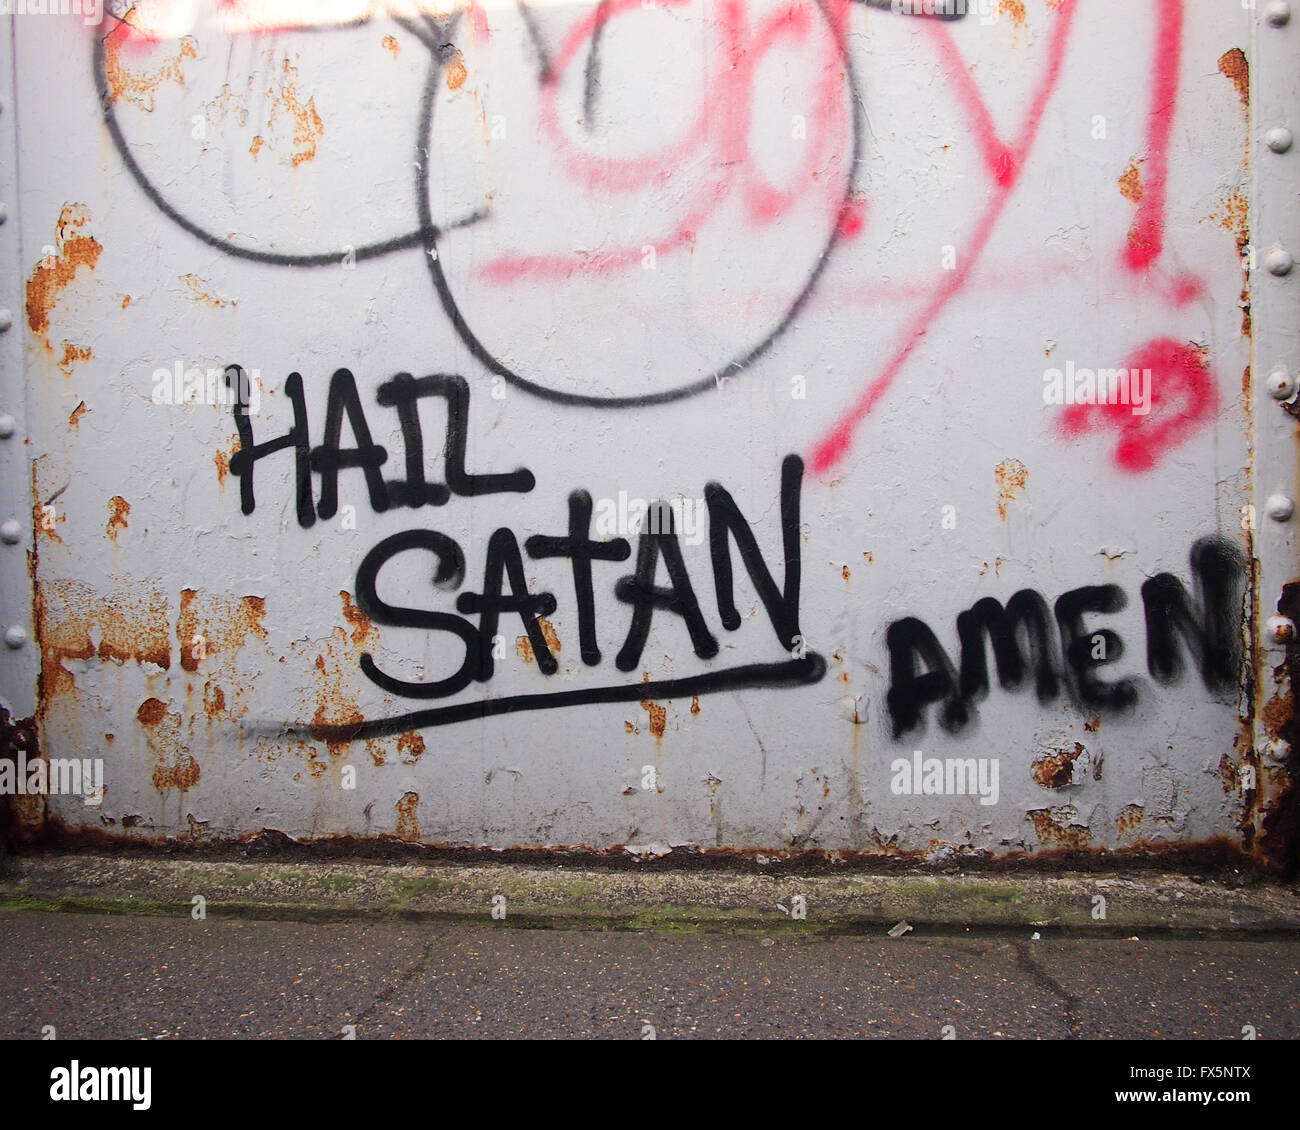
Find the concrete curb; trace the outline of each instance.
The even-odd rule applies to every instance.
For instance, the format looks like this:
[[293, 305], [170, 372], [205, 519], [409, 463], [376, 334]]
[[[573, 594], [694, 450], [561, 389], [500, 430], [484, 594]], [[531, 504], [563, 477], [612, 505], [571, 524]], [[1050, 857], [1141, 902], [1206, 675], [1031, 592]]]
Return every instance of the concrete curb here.
[[[117, 857], [76, 853], [11, 858], [0, 880], [0, 909], [32, 909], [189, 916], [196, 895], [205, 900], [207, 914], [301, 920], [449, 918], [491, 921], [494, 896], [504, 896], [505, 923], [528, 926], [704, 931], [878, 932], [905, 920], [916, 930], [942, 933], [1033, 928], [1093, 935], [1300, 933], [1300, 887], [1261, 884], [1235, 885], [1223, 876], [1203, 882], [1183, 875], [1068, 873], [1057, 875], [771, 875], [756, 871], [636, 871], [484, 864], [402, 864], [367, 862], [231, 862]], [[1097, 895], [1105, 898], [1105, 918], [1093, 918]], [[806, 917], [796, 918], [800, 895]]]

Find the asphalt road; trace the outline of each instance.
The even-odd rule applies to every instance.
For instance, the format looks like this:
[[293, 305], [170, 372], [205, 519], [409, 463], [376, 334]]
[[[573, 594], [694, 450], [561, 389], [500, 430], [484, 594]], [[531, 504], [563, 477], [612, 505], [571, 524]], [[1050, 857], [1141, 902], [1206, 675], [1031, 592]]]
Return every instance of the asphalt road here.
[[499, 924], [244, 921], [4, 911], [0, 921], [0, 1039], [39, 1039], [48, 1024], [57, 1038], [342, 1038], [349, 1024], [363, 1038], [649, 1038], [722, 1037], [941, 1038], [949, 1024], [955, 1039], [1175, 1038], [1240, 1040], [1247, 1024], [1264, 1040], [1300, 1037], [1300, 940], [1031, 940], [1029, 928], [1020, 936], [920, 937], [779, 937], [530, 930]]

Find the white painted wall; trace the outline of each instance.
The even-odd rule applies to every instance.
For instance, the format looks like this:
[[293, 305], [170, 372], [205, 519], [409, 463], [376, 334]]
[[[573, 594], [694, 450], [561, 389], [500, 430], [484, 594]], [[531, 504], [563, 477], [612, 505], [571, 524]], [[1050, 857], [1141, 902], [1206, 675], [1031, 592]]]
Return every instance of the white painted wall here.
[[[1267, 800], [1285, 781], [1252, 707], [1277, 691], [1264, 624], [1294, 566], [1289, 527], [1264, 515], [1264, 499], [1296, 488], [1286, 414], [1262, 385], [1281, 355], [1251, 353], [1287, 316], [1261, 312], [1292, 286], [1265, 269], [1275, 221], [1242, 273], [1259, 164], [1295, 160], [1260, 148], [1232, 74], [1261, 37], [1295, 38], [1234, 4], [1060, 0], [976, 6], [958, 21], [813, 0], [716, 3], [488, 4], [435, 24], [413, 9], [324, 27], [320, 4], [257, 4], [253, 30], [219, 26], [205, 5], [140, 6], [134, 28], [31, 13], [8, 21], [13, 89], [4, 255], [23, 371], [6, 379], [20, 433], [6, 450], [8, 489], [36, 515], [5, 559], [8, 621], [38, 634], [44, 678], [37, 704], [34, 644], [10, 651], [3, 692], [14, 716], [36, 712], [45, 755], [104, 759], [103, 803], [51, 797], [47, 814], [67, 826], [139, 837], [390, 835], [454, 845], [653, 845], [985, 853], [1239, 841], [1258, 815], [1240, 773], [1262, 774]], [[554, 594], [555, 674], [520, 654], [521, 617], [503, 613], [493, 675], [441, 698], [392, 693], [364, 674], [363, 653], [391, 678], [416, 683], [450, 677], [464, 654], [457, 635], [351, 617], [366, 554], [405, 531], [440, 531], [465, 551], [464, 592], [482, 592], [490, 537], [564, 536], [573, 491], [591, 494], [597, 520], [629, 499], [686, 499], [680, 554], [717, 654], [698, 654], [682, 616], [660, 609], [629, 672], [615, 665], [633, 617], [615, 586], [637, 563], [637, 530], [594, 528], [630, 540], [630, 560], [593, 564], [597, 664], [583, 659], [572, 567], [562, 558], [521, 558], [530, 591]], [[165, 372], [236, 364], [258, 375], [249, 423], [258, 444], [293, 424], [289, 374], [301, 374], [311, 448], [323, 446], [331, 374], [350, 370], [388, 482], [407, 478], [401, 419], [377, 391], [397, 374], [461, 376], [469, 391], [466, 468], [475, 475], [529, 470], [534, 486], [376, 511], [361, 469], [340, 472], [337, 510], [299, 524], [292, 449], [255, 461], [253, 512], [243, 513], [231, 405], [169, 402]], [[959, 613], [1031, 589], [1048, 602], [1087, 586], [1117, 586], [1126, 606], [1084, 619], [1085, 649], [1105, 683], [1131, 679], [1137, 703], [1126, 711], [1090, 703], [1052, 644], [1059, 691], [993, 687], [955, 731], [928, 705], [920, 727], [894, 736], [889, 625], [920, 620], [960, 666]], [[1213, 535], [1264, 571], [1256, 596], [1233, 597], [1227, 631], [1243, 652], [1227, 687], [1207, 688], [1188, 650], [1181, 679], [1159, 683], [1148, 660], [1142, 583], [1172, 573], [1195, 599], [1190, 549]], [[729, 491], [782, 584], [781, 469], [786, 456], [800, 457], [798, 642], [780, 639], [734, 549], [739, 628], [722, 625], [703, 499], [709, 482]], [[1044, 402], [1050, 371], [1152, 366], [1150, 412]], [[430, 583], [436, 558], [413, 547], [381, 570], [377, 595], [390, 604], [457, 616], [457, 587]], [[916, 749], [925, 758], [995, 759], [997, 796], [900, 794]], [[446, 399], [421, 400], [426, 482], [445, 485]], [[1074, 762], [1071, 784], [1044, 788], [1051, 756]], [[1255, 300], [1254, 336], [1244, 331], [1242, 299]]]

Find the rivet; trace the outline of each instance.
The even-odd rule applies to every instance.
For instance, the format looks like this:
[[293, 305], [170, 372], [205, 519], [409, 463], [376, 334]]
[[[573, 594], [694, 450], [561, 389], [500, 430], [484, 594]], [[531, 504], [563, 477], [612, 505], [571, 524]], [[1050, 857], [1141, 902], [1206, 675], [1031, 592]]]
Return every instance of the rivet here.
[[1290, 21], [1291, 11], [1290, 4], [1284, 0], [1273, 0], [1268, 5], [1265, 11], [1265, 19], [1271, 26], [1280, 27], [1285, 25]]
[[1266, 131], [1264, 138], [1265, 143], [1271, 151], [1278, 154], [1286, 152], [1292, 147], [1294, 140], [1293, 132], [1285, 126], [1275, 126]]
[[18, 521], [11, 519], [3, 522], [0, 526], [0, 540], [11, 545], [19, 543], [22, 539], [23, 534], [22, 527]]
[[6, 414], [0, 414], [0, 438], [6, 439], [11, 437], [16, 432], [16, 420], [12, 415]]
[[6, 308], [0, 308], [0, 333], [10, 329], [12, 325], [12, 315], [10, 310]]
[[1292, 254], [1284, 248], [1277, 247], [1269, 251], [1265, 259], [1265, 267], [1272, 274], [1276, 276], [1286, 276], [1291, 272], [1294, 266], [1294, 260]]
[[12, 649], [19, 649], [23, 647], [27, 641], [27, 633], [21, 626], [11, 626], [5, 630], [5, 644]]
[[1296, 391], [1296, 381], [1285, 367], [1278, 367], [1271, 372], [1267, 379], [1267, 387], [1271, 396], [1280, 401], [1286, 401], [1292, 398]]
[[1274, 615], [1266, 621], [1266, 628], [1270, 637], [1275, 643], [1288, 643], [1294, 638], [1295, 630], [1295, 623], [1287, 617]]
[[1288, 521], [1294, 514], [1294, 503], [1292, 499], [1282, 494], [1274, 494], [1268, 498], [1265, 504], [1265, 510], [1268, 516], [1275, 521], [1282, 522]]

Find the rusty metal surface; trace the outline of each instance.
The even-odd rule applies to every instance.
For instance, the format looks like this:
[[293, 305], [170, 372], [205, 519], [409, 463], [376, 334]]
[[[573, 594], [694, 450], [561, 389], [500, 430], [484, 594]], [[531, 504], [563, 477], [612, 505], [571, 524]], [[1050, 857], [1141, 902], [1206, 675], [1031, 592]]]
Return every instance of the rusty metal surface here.
[[361, 5], [347, 18], [279, 0], [261, 5], [113, 5], [100, 19], [13, 17], [4, 32], [15, 165], [0, 242], [21, 365], [0, 387], [20, 434], [0, 445], [8, 509], [23, 537], [2, 549], [6, 627], [28, 625], [0, 675], [7, 763], [78, 769], [97, 795], [0, 795], [12, 841], [221, 851], [286, 842], [319, 851], [575, 852], [592, 859], [732, 861], [758, 853], [807, 864], [1053, 866], [1120, 859], [1298, 866], [1293, 638], [1273, 620], [1297, 616], [1294, 520], [1275, 505], [1300, 493], [1295, 398], [1269, 391], [1293, 351], [1294, 281], [1276, 272], [1278, 248], [1297, 247], [1293, 152], [1263, 139], [1296, 108], [1286, 57], [1300, 31], [1260, 11], [1162, 0], [1139, 12], [1112, 0], [972, 4], [960, 20], [839, 1], [471, 6]]

